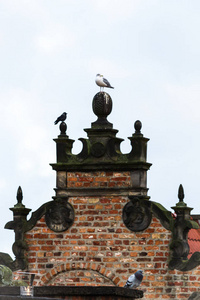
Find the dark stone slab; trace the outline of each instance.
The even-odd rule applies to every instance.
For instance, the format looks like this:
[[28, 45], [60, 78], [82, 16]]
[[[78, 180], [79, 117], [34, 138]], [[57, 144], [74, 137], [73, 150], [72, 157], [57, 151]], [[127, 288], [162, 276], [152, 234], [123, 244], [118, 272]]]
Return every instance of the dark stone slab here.
[[72, 286], [74, 287], [66, 286], [35, 286], [34, 289], [34, 297], [20, 297], [20, 287], [0, 287], [0, 299], [2, 300], [7, 299], [5, 300], [14, 299], [25, 299], [29, 298], [36, 299], [50, 299], [54, 298], [54, 300], [69, 296], [82, 296], [94, 299], [94, 297], [105, 296], [109, 296], [107, 297], [113, 296], [113, 298], [120, 297], [131, 299], [136, 299], [143, 298], [143, 291], [135, 289], [127, 289], [122, 287], [100, 286]]
[[11, 295], [11, 296], [14, 295], [20, 295], [20, 287], [18, 286], [8, 287], [10, 286], [1, 286], [0, 289], [0, 295], [8, 295], [6, 296]]
[[39, 300], [55, 300], [55, 298], [38, 297], [34, 297], [18, 296], [12, 296], [0, 295], [0, 300], [13, 300], [17, 299], [28, 300], [30, 297], [30, 299]]
[[104, 295], [113, 296], [121, 296], [129, 298], [135, 298], [135, 299], [144, 297], [143, 296], [143, 292], [140, 290], [132, 289], [128, 289], [120, 287], [102, 286], [72, 286], [74, 287], [66, 286], [45, 286], [41, 287], [35, 287], [34, 294], [35, 292], [35, 296], [49, 296], [53, 297], [54, 295], [57, 296], [70, 295], [70, 296], [74, 295], [78, 295], [80, 296], [82, 295], [87, 296], [85, 295], [94, 296], [106, 296]]

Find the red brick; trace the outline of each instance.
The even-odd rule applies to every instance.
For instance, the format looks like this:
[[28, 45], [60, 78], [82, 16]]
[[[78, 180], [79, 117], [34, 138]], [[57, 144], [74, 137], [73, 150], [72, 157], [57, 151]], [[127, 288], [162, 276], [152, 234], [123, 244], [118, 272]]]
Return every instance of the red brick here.
[[[147, 229], [142, 232], [133, 233], [123, 224], [122, 217], [122, 211], [124, 206], [129, 200], [127, 196], [113, 195], [108, 196], [88, 197], [69, 197], [69, 202], [73, 205], [75, 212], [75, 220], [73, 226], [63, 233], [57, 233], [53, 232], [46, 226], [44, 216], [30, 232], [25, 233], [25, 237], [28, 241], [30, 249], [28, 253], [29, 269], [34, 269], [39, 267], [38, 276], [35, 281], [35, 285], [41, 285], [48, 284], [49, 280], [54, 280], [58, 284], [62, 284], [65, 278], [64, 284], [71, 285], [102, 285], [107, 284], [124, 286], [128, 276], [138, 269], [143, 269], [145, 276], [140, 289], [145, 289], [145, 299], [187, 299], [190, 292], [198, 290], [200, 278], [200, 272], [198, 268], [189, 272], [182, 273], [175, 270], [171, 272], [168, 268], [167, 261], [169, 253], [169, 242], [171, 235], [160, 223], [154, 216], [151, 223]], [[71, 172], [67, 173], [68, 186], [90, 188], [100, 187], [108, 184], [109, 188], [116, 187], [129, 187], [131, 183], [130, 176], [130, 172], [119, 172], [100, 171], [96, 172]], [[54, 266], [51, 269], [47, 267], [50, 264]], [[188, 276], [186, 280], [185, 273]]]

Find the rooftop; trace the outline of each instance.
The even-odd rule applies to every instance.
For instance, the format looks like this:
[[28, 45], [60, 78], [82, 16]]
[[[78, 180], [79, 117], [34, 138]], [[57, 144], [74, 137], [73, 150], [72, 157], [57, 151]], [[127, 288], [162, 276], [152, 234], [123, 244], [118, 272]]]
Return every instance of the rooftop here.
[[[191, 229], [188, 234], [188, 241], [190, 249], [190, 251], [188, 257], [189, 258], [191, 257], [194, 252], [200, 252], [200, 229]], [[199, 225], [200, 215], [193, 215], [193, 220], [197, 221], [197, 222]]]

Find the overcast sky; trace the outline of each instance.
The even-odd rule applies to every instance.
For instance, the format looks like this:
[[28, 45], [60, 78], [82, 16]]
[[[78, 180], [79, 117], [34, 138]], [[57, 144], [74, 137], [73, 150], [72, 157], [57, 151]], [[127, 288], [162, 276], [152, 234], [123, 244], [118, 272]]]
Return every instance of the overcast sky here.
[[64, 111], [68, 112], [67, 133], [70, 138], [75, 140], [73, 154], [81, 151], [82, 145], [78, 138], [87, 136], [83, 128], [89, 128], [96, 118], [92, 111], [92, 99], [99, 90], [94, 81], [96, 73], [102, 73], [116, 89], [108, 91], [113, 101], [113, 110], [108, 119], [118, 131], [117, 137], [125, 139], [121, 148], [123, 153], [130, 152], [130, 142], [127, 138], [134, 132], [134, 123], [138, 118], [142, 123], [142, 134], [150, 139], [148, 146], [148, 162], [153, 164], [148, 173], [148, 194], [153, 201], [159, 202], [169, 210], [178, 202], [177, 196], [179, 184], [183, 184], [185, 195], [185, 203], [194, 208], [193, 213], [200, 213], [199, 201], [200, 133], [200, 0], [100, 0], [70, 0], [0, 0], [0, 109], [1, 113], [0, 124], [1, 143], [0, 154], [1, 159], [0, 176], [0, 205], [1, 213], [0, 224], [1, 252], [12, 254], [11, 247], [14, 241], [13, 231], [4, 229], [4, 225], [13, 218], [9, 208], [16, 204], [17, 186], [21, 185], [24, 197], [23, 203], [34, 211], [44, 203], [52, 199], [56, 182], [55, 173], [48, 164], [56, 162], [56, 148], [53, 140], [59, 133], [59, 127], [54, 125], [55, 119]]

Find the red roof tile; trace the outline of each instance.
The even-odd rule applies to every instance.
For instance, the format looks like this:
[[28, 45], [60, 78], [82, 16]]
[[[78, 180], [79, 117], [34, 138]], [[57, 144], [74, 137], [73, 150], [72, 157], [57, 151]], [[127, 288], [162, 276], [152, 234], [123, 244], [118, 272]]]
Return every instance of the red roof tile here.
[[199, 253], [200, 251], [200, 229], [191, 229], [188, 234], [188, 244], [189, 242], [190, 251], [188, 257], [189, 259], [193, 253], [198, 251]]

